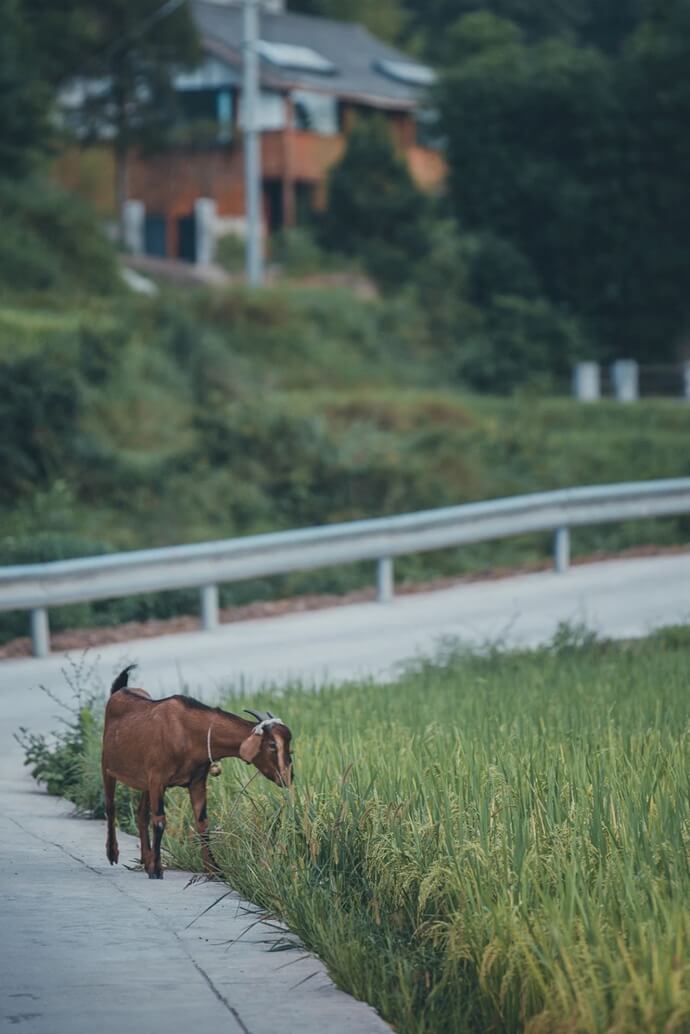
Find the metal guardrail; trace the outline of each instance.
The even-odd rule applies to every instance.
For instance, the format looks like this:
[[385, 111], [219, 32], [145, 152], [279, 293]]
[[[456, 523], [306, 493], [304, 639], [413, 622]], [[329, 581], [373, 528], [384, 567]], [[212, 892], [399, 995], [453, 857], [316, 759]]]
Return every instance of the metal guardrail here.
[[394, 596], [393, 557], [534, 532], [554, 531], [554, 567], [559, 574], [568, 570], [570, 555], [569, 527], [690, 513], [690, 478], [586, 487], [546, 492], [394, 516], [190, 545], [130, 552], [55, 562], [0, 568], [0, 611], [30, 610], [33, 656], [46, 656], [49, 652], [48, 607], [178, 588], [199, 587], [202, 627], [210, 631], [218, 626], [218, 585], [227, 582], [367, 560], [377, 561], [378, 601], [389, 602]]

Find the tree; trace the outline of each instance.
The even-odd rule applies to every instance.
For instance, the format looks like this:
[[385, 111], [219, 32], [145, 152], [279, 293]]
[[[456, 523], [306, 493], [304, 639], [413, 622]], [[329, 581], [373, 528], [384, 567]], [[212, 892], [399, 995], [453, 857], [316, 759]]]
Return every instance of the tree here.
[[421, 39], [424, 50], [432, 61], [444, 61], [447, 55], [448, 33], [457, 20], [472, 14], [485, 14], [511, 21], [519, 30], [526, 42], [535, 42], [550, 38], [561, 38], [573, 43], [596, 46], [607, 53], [617, 52], [641, 20], [648, 0], [405, 0], [409, 13], [407, 23], [408, 29]]
[[687, 249], [690, 238], [690, 142], [686, 128], [690, 123], [690, 2], [683, 0], [649, 0], [649, 18], [643, 22], [625, 50], [619, 68], [619, 88], [627, 115], [624, 190], [620, 192], [616, 215], [619, 228], [618, 254], [626, 275], [626, 321], [624, 333], [642, 356], [654, 357], [687, 342], [690, 331], [690, 257]]
[[426, 224], [427, 200], [414, 183], [404, 160], [396, 154], [388, 128], [382, 119], [372, 118], [360, 122], [350, 135], [344, 156], [329, 176], [328, 203], [321, 231], [322, 241], [327, 248], [361, 258], [373, 276], [385, 287], [393, 287], [409, 278], [414, 265], [424, 254], [428, 245]]
[[54, 126], [49, 117], [58, 90], [70, 80], [77, 80], [85, 86], [86, 99], [74, 122], [81, 139], [112, 137], [115, 156], [117, 208], [120, 213], [127, 196], [127, 155], [134, 144], [154, 146], [163, 140], [173, 120], [174, 92], [171, 79], [178, 68], [192, 65], [201, 57], [198, 38], [187, 0], [103, 0], [97, 6], [85, 0], [0, 0], [1, 29], [0, 40], [0, 166], [5, 175], [25, 174], [39, 155], [48, 153], [54, 143]]
[[630, 355], [645, 359], [674, 357], [679, 340], [689, 329], [687, 237], [690, 233], [690, 187], [686, 176], [690, 155], [685, 128], [690, 118], [690, 93], [686, 71], [690, 64], [690, 6], [686, 0], [673, 0], [659, 5], [659, 15], [642, 25], [620, 56], [607, 57], [601, 52], [553, 39], [529, 45], [494, 21], [494, 32], [477, 33], [477, 15], [463, 19], [453, 35], [455, 48], [464, 46], [464, 60], [450, 69], [439, 90], [451, 169], [451, 191], [461, 225], [479, 233], [491, 232], [513, 244], [531, 263], [551, 304], [577, 317], [596, 342], [602, 358]]
[[78, 116], [77, 127], [81, 137], [99, 137], [112, 132], [116, 171], [116, 205], [120, 217], [127, 197], [127, 166], [130, 149], [137, 144], [150, 147], [161, 143], [173, 121], [174, 99], [172, 77], [178, 68], [193, 66], [200, 57], [199, 40], [187, 0], [169, 0], [161, 5], [160, 0], [102, 0], [94, 12], [93, 38], [96, 44], [74, 71], [87, 85], [86, 101]]
[[49, 129], [48, 115], [50, 100], [50, 91], [46, 83], [31, 75], [34, 59], [31, 31], [23, 14], [20, 0], [0, 0], [0, 18], [2, 25], [0, 36], [0, 169], [3, 176], [20, 178], [28, 173], [46, 148]]
[[30, 68], [24, 68], [24, 76], [39, 80], [49, 85], [53, 91], [73, 77], [84, 61], [85, 57], [104, 45], [98, 36], [99, 25], [96, 13], [98, 7], [87, 0], [20, 0], [23, 19], [31, 34], [32, 60]]
[[368, 0], [290, 0], [289, 5], [290, 10], [340, 20], [357, 22], [367, 27], [373, 34], [382, 39], [393, 42], [400, 38], [406, 21], [406, 13], [403, 0], [378, 0], [374, 5]]

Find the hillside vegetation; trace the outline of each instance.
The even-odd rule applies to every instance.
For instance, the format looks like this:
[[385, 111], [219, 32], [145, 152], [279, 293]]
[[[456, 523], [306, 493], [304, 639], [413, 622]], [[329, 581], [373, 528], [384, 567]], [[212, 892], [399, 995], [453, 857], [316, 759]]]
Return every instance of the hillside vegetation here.
[[[510, 398], [470, 396], [448, 376], [446, 363], [414, 322], [418, 311], [402, 298], [362, 301], [344, 291], [277, 289], [255, 295], [239, 289], [140, 300], [113, 288], [108, 295], [7, 295], [0, 305], [0, 453], [2, 461], [0, 562], [31, 562], [106, 551], [188, 542], [374, 516], [578, 484], [690, 474], [686, 445], [690, 428], [690, 409], [678, 402], [646, 402], [627, 408], [608, 401], [591, 407], [526, 391]], [[400, 560], [398, 575], [413, 578], [536, 559], [548, 550], [548, 539], [534, 538]], [[194, 594], [174, 593], [58, 611], [53, 624], [100, 623], [196, 610]], [[580, 531], [575, 538], [576, 552], [687, 539], [687, 520]], [[371, 578], [370, 570], [346, 568], [231, 588], [224, 599], [238, 601], [286, 592], [351, 588]], [[3, 618], [4, 635], [25, 633], [24, 617]]]
[[[603, 644], [582, 631], [562, 627], [549, 648], [523, 653], [472, 655], [456, 649], [436, 663], [421, 663], [391, 685], [356, 684], [314, 692], [292, 686], [280, 700], [280, 712], [293, 728], [297, 774], [294, 794], [288, 796], [259, 778], [246, 788], [246, 768], [235, 761], [224, 762], [222, 778], [209, 781], [212, 848], [230, 885], [288, 924], [326, 963], [337, 984], [375, 1005], [401, 1034], [565, 1034], [681, 1034], [690, 1024], [690, 857], [687, 669], [690, 657], [688, 629], [670, 629], [640, 643]], [[86, 709], [55, 753], [34, 739], [32, 755], [37, 774], [87, 808], [102, 814], [99, 711]], [[173, 789], [166, 797], [166, 842], [172, 864], [199, 871], [201, 862], [186, 791]], [[225, 699], [229, 709], [276, 707], [265, 693], [250, 701], [233, 692]], [[129, 797], [121, 796], [119, 816], [126, 823]]]

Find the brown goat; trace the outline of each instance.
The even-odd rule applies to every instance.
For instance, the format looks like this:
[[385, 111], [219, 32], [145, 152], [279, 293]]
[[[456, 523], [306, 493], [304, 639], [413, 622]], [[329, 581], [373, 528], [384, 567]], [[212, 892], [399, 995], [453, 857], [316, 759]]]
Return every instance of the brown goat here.
[[[150, 879], [163, 878], [159, 851], [165, 827], [164, 794], [169, 786], [182, 786], [188, 789], [196, 824], [201, 840], [205, 871], [216, 872], [217, 866], [209, 847], [206, 794], [206, 783], [209, 773], [218, 774], [217, 760], [226, 757], [238, 757], [257, 768], [265, 777], [279, 785], [289, 787], [292, 781], [291, 734], [287, 726], [268, 712], [264, 716], [252, 711], [258, 722], [252, 722], [218, 708], [213, 708], [181, 694], [154, 701], [144, 689], [128, 687], [129, 672], [136, 666], [131, 664], [121, 672], [113, 683], [106, 708], [103, 740], [102, 767], [107, 823], [106, 854], [111, 864], [116, 864], [119, 856], [115, 824], [115, 788], [118, 780], [132, 788], [142, 791], [137, 820], [141, 844], [141, 859]], [[148, 835], [151, 812], [153, 816], [153, 849]]]

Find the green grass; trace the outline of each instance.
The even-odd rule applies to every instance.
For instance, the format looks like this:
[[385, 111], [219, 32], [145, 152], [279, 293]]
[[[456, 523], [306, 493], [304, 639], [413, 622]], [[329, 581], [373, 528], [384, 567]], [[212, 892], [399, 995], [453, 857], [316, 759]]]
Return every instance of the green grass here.
[[[314, 693], [295, 685], [282, 695], [278, 709], [294, 730], [297, 785], [289, 797], [258, 777], [245, 789], [249, 772], [236, 761], [225, 761], [222, 778], [210, 781], [213, 849], [230, 884], [287, 925], [324, 959], [337, 984], [373, 1004], [404, 1034], [527, 1032], [531, 1034], [678, 1034], [690, 1030], [690, 714], [688, 629], [669, 629], [640, 643], [600, 643], [580, 631], [565, 628], [548, 648], [531, 652], [470, 654], [451, 647], [434, 663], [419, 663], [390, 685], [359, 683]], [[167, 845], [171, 864], [196, 869], [200, 861], [186, 794], [169, 792]], [[99, 801], [98, 737], [88, 734], [76, 797], [86, 807]], [[254, 706], [276, 706], [276, 694], [254, 696]], [[248, 701], [230, 692], [225, 704], [235, 710]]]

